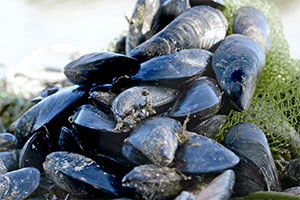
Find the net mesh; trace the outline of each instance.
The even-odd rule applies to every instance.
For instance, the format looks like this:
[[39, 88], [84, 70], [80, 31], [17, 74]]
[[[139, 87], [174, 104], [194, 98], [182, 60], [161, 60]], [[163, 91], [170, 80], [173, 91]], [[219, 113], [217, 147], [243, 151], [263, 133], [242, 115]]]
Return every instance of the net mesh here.
[[299, 154], [299, 145], [290, 145], [294, 140], [295, 136], [299, 137], [298, 126], [299, 128], [300, 90], [300, 60], [291, 59], [288, 44], [284, 36], [279, 11], [271, 0], [224, 0], [226, 7], [223, 13], [227, 18], [229, 23], [228, 35], [232, 33], [232, 28], [233, 16], [240, 7], [247, 6], [251, 6], [256, 8], [262, 12], [266, 17], [270, 26], [271, 49], [266, 56], [266, 64], [264, 70], [258, 83], [253, 97], [251, 102], [251, 106], [246, 111], [242, 112], [231, 111], [225, 125], [217, 135], [216, 140], [222, 143], [227, 132], [234, 124], [241, 122], [252, 122], [261, 128], [265, 133], [275, 160], [278, 158], [289, 160]]

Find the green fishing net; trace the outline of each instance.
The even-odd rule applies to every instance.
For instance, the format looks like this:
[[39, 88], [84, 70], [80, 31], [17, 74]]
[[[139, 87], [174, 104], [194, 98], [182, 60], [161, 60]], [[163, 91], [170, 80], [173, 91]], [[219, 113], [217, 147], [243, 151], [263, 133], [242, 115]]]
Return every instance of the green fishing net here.
[[262, 75], [258, 83], [253, 97], [251, 102], [251, 106], [246, 111], [242, 112], [231, 111], [228, 117], [226, 124], [218, 134], [216, 140], [222, 143], [227, 132], [234, 124], [241, 122], [252, 122], [261, 128], [265, 133], [275, 160], [283, 160], [287, 161], [299, 154], [299, 149], [300, 145], [297, 141], [300, 137], [298, 130], [300, 121], [300, 60], [295, 60], [290, 57], [288, 44], [284, 36], [279, 11], [271, 0], [223, 0], [226, 4], [223, 14], [227, 17], [229, 24], [228, 34], [232, 34], [232, 28], [233, 16], [240, 7], [247, 6], [251, 6], [256, 8], [262, 12], [266, 17], [270, 26], [271, 49], [266, 56], [266, 64]]

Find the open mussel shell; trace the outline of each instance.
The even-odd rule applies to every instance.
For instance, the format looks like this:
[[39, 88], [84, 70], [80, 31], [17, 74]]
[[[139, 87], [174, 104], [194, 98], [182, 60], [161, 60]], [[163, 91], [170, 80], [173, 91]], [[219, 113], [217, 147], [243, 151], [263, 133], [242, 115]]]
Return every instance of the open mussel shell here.
[[277, 171], [266, 139], [264, 134], [256, 125], [249, 123], [239, 123], [232, 127], [227, 133], [225, 138], [224, 145], [235, 153], [240, 158], [240, 162], [234, 169], [236, 176], [236, 184], [235, 184], [233, 196], [245, 196], [251, 193], [258, 191], [274, 191], [279, 190], [279, 183]]
[[233, 188], [235, 181], [235, 174], [233, 170], [230, 169], [225, 171], [219, 175], [215, 178], [202, 189], [192, 189], [192, 191], [184, 191], [178, 196], [177, 196], [175, 200], [191, 200], [196, 199], [215, 200], [226, 200], [230, 198]]
[[93, 84], [103, 84], [112, 83], [114, 78], [116, 79], [122, 76], [135, 74], [139, 69], [140, 66], [136, 59], [120, 54], [108, 52], [99, 52], [95, 53], [91, 53], [83, 56], [73, 61], [64, 67], [64, 72], [66, 76], [72, 83], [83, 86], [89, 86]]
[[247, 6], [241, 8], [236, 12], [234, 16], [233, 27], [233, 33], [242, 34], [252, 39], [259, 44], [266, 54], [270, 49], [271, 43], [269, 35], [270, 33], [270, 28], [267, 21], [266, 17], [257, 9], [252, 7]]
[[79, 107], [71, 118], [72, 123], [77, 132], [77, 136], [81, 143], [84, 149], [93, 153], [100, 153], [111, 156], [118, 156], [116, 157], [122, 156], [121, 149], [124, 139], [129, 136], [129, 132], [125, 132], [115, 131], [116, 126], [116, 122], [110, 116], [103, 112], [98, 108], [91, 105], [86, 104]]
[[32, 107], [27, 111], [16, 121], [12, 124], [10, 128], [17, 137], [17, 148], [22, 148], [25, 143], [37, 130], [47, 128], [48, 133], [56, 133], [58, 128], [61, 128], [60, 124], [64, 122], [62, 119], [66, 118], [74, 108], [76, 104], [85, 93], [85, 91], [81, 89], [77, 86], [72, 86], [70, 87], [64, 88], [42, 100], [42, 101]]
[[202, 118], [206, 118], [213, 115], [218, 112], [221, 106], [222, 98], [222, 94], [220, 90], [216, 81], [210, 78], [206, 77], [200, 77], [192, 82], [189, 86], [185, 93], [184, 93], [178, 98], [169, 114], [170, 117], [185, 119], [189, 114], [193, 118], [197, 117]]
[[112, 110], [114, 114], [115, 118], [118, 122], [122, 122], [127, 125], [127, 123], [130, 127], [134, 127], [137, 122], [143, 119], [152, 114], [158, 114], [166, 111], [175, 101], [178, 94], [176, 90], [158, 86], [136, 86], [126, 90], [120, 94], [113, 100], [112, 105]]
[[208, 174], [217, 173], [236, 166], [239, 162], [239, 158], [231, 151], [220, 144], [211, 139], [200, 135], [196, 135], [189, 138], [183, 145], [179, 147], [176, 153], [175, 166], [181, 170], [182, 172], [187, 174], [202, 175]]
[[169, 199], [177, 195], [182, 189], [181, 181], [183, 181], [186, 177], [178, 173], [175, 169], [166, 167], [159, 167], [155, 165], [141, 165], [136, 167], [131, 171], [127, 174], [126, 174], [122, 180], [123, 187], [131, 189], [134, 192], [140, 195], [140, 198], [147, 199]]
[[[188, 129], [193, 132], [195, 132], [199, 134], [213, 139], [216, 135], [221, 129], [225, 123], [227, 118], [227, 116], [225, 115], [220, 115], [216, 114], [218, 115], [214, 115], [211, 117], [202, 121], [199, 123], [191, 126], [191, 122], [188, 123]], [[190, 127], [192, 128], [189, 128]]]
[[221, 43], [217, 50], [213, 56], [212, 66], [215, 73], [217, 81], [235, 109], [242, 111], [248, 107], [251, 100], [259, 78], [263, 70], [265, 63], [265, 55], [262, 49], [256, 42], [249, 38], [245, 36], [237, 34], [233, 34], [225, 38]]
[[9, 133], [0, 133], [0, 152], [5, 151], [12, 150], [16, 148], [17, 139], [16, 138], [13, 134]]
[[153, 117], [142, 122], [136, 127], [130, 136], [124, 141], [130, 144], [135, 148], [142, 153], [154, 164], [161, 166], [166, 166], [170, 164], [173, 160], [176, 150], [178, 146], [178, 142], [177, 138], [181, 131], [182, 127], [179, 121], [166, 117]]
[[[210, 64], [212, 55], [209, 51], [200, 49], [187, 49], [157, 57], [151, 59], [141, 64], [141, 67], [137, 74], [133, 77], [136, 79], [142, 81], [159, 83], [160, 85], [164, 85], [175, 88], [178, 88], [178, 84], [179, 80], [182, 83], [195, 76], [200, 76], [206, 72]], [[179, 84], [180, 85], [182, 88], [182, 84]]]
[[215, 8], [225, 9], [223, 8], [225, 8], [225, 4], [223, 0], [190, 0], [191, 7], [192, 6], [207, 5], [211, 6]]
[[45, 160], [46, 156], [52, 152], [52, 150], [49, 138], [44, 132], [36, 132], [33, 136], [29, 138], [25, 144], [20, 152], [19, 161], [19, 168], [28, 167], [34, 167], [38, 169], [39, 169], [42, 173], [43, 169], [42, 165]]
[[111, 197], [115, 197], [121, 195], [121, 186], [116, 177], [110, 172], [104, 169], [100, 168], [96, 162], [91, 159], [75, 153], [60, 151], [62, 152], [54, 152], [48, 155], [45, 162], [43, 163], [43, 167], [46, 174], [55, 184], [72, 194], [74, 194], [78, 196], [89, 197], [98, 195], [103, 194], [102, 199], [106, 195]]
[[27, 167], [29, 168], [23, 168], [18, 170], [12, 171], [0, 176], [0, 199], [8, 199], [13, 200], [24, 199], [34, 192], [38, 186], [40, 181], [40, 173], [38, 169], [31, 167]]
[[151, 59], [151, 58], [171, 53], [177, 51], [185, 49], [192, 49], [196, 48], [205, 49], [209, 49], [224, 38], [227, 30], [228, 24], [226, 19], [220, 11], [213, 8], [209, 6], [197, 6], [188, 10], [180, 15], [162, 30], [152, 37], [138, 46], [131, 50], [128, 54], [133, 57], [138, 59], [140, 62]]
[[19, 168], [18, 166], [19, 154], [19, 150], [14, 150], [10, 151], [0, 152], [0, 175], [4, 174], [11, 171], [15, 170]]

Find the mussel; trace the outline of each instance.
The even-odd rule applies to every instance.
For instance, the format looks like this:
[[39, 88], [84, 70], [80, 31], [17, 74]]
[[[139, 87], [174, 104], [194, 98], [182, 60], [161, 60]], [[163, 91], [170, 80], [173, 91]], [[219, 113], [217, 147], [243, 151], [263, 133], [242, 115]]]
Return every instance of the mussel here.
[[204, 49], [209, 49], [224, 38], [226, 33], [228, 24], [226, 19], [220, 11], [213, 8], [209, 6], [195, 6], [180, 15], [167, 26], [151, 38], [130, 51], [128, 55], [133, 57], [137, 59], [141, 62], [159, 56], [173, 52], [185, 49], [197, 48]]
[[214, 55], [212, 63], [213, 69], [216, 75], [217, 80], [221, 88], [224, 92], [228, 98], [235, 109], [242, 111], [248, 108], [249, 104], [254, 92], [256, 85], [263, 70], [265, 63], [265, 55], [263, 51], [259, 45], [251, 39], [245, 36], [237, 34], [233, 34], [225, 38], [220, 45]]
[[17, 141], [16, 137], [13, 134], [9, 133], [0, 133], [0, 152], [5, 151], [11, 150], [15, 149]]
[[226, 135], [224, 143], [226, 147], [233, 151], [234, 153], [238, 155], [240, 159], [240, 163], [234, 168], [236, 175], [236, 184], [235, 184], [233, 196], [245, 196], [251, 193], [258, 191], [276, 191], [280, 190], [279, 183], [278, 175], [272, 155], [265, 136], [263, 132], [256, 125], [249, 123], [244, 122], [235, 125], [230, 129]]
[[246, 6], [241, 8], [236, 12], [234, 16], [233, 27], [233, 33], [240, 34], [247, 36], [252, 39], [259, 44], [266, 54], [270, 49], [271, 44], [270, 37], [270, 30], [266, 17], [257, 9], [252, 7]]

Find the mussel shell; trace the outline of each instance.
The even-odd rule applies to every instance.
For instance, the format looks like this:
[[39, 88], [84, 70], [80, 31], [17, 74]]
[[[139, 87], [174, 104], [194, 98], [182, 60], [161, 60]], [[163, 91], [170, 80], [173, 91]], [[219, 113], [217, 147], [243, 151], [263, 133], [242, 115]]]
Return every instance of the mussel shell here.
[[196, 193], [195, 194], [196, 199], [215, 200], [226, 200], [230, 198], [235, 182], [235, 174], [233, 170], [230, 169], [225, 171], [221, 174], [215, 178], [202, 190]]
[[266, 54], [270, 49], [270, 47], [271, 43], [269, 35], [270, 35], [270, 28], [267, 21], [266, 17], [257, 9], [252, 7], [246, 6], [241, 8], [235, 13], [233, 23], [233, 33], [242, 34], [249, 37], [259, 44]]
[[40, 181], [40, 173], [37, 169], [32, 167], [27, 167], [29, 168], [23, 168], [18, 170], [12, 171], [0, 176], [0, 199], [9, 199], [11, 200], [24, 199], [34, 192], [38, 186]]
[[288, 182], [288, 184], [290, 187], [295, 186], [300, 186], [300, 158], [296, 159], [294, 159], [290, 161], [286, 167], [285, 171]]
[[82, 154], [84, 154], [84, 149], [81, 144], [79, 140], [73, 130], [63, 126], [61, 129], [60, 134], [58, 140], [57, 149], [60, 151], [67, 151]]
[[221, 88], [229, 99], [234, 108], [240, 111], [245, 110], [249, 105], [251, 99], [253, 95], [256, 85], [265, 65], [265, 55], [263, 51], [259, 45], [251, 39], [245, 36], [237, 34], [233, 34], [225, 38], [221, 43], [217, 50], [213, 56], [212, 64], [216, 77]]
[[226, 135], [224, 145], [238, 155], [240, 159], [240, 163], [234, 168], [236, 175], [236, 184], [234, 188], [234, 192], [233, 196], [245, 196], [253, 192], [260, 191], [269, 190], [279, 190], [279, 183], [277, 171], [272, 155], [266, 141], [265, 135], [259, 128], [252, 124], [248, 123], [239, 123], [230, 129]]
[[12, 124], [10, 128], [17, 137], [17, 148], [22, 148], [26, 141], [32, 136], [34, 132], [40, 129], [47, 127], [47, 131], [50, 133], [55, 133], [57, 128], [62, 128], [58, 125], [64, 121], [61, 119], [67, 118], [67, 117], [73, 109], [76, 104], [85, 93], [85, 92], [77, 86], [72, 86], [70, 87], [64, 88], [52, 95], [51, 95], [32, 107], [27, 111], [16, 121]]
[[16, 148], [17, 139], [16, 138], [13, 134], [9, 133], [0, 133], [0, 152], [5, 151], [12, 150]]
[[225, 8], [225, 4], [223, 0], [190, 0], [191, 7], [192, 6], [207, 5], [211, 6], [215, 8], [223, 9]]
[[197, 6], [190, 9], [183, 13], [174, 20], [167, 26], [155, 35], [148, 40], [131, 50], [128, 54], [142, 62], [143, 61], [151, 59], [151, 58], [171, 53], [177, 51], [185, 49], [194, 49], [192, 48], [208, 49], [223, 39], [224, 39], [227, 29], [228, 24], [226, 19], [219, 10], [217, 10], [209, 6]]
[[126, 53], [154, 35], [158, 29], [160, 24], [161, 16], [162, 12], [161, 7], [160, 0], [137, 0], [134, 10], [129, 23], [129, 29], [128, 34], [126, 38]]
[[141, 152], [150, 160], [155, 164], [161, 166], [165, 166], [170, 164], [174, 158], [175, 152], [178, 146], [177, 135], [182, 131], [182, 127], [180, 123], [176, 120], [170, 118], [164, 117], [154, 117], [141, 122], [134, 130], [130, 136], [126, 141], [134, 147]]
[[165, 85], [173, 87], [178, 87], [178, 82], [183, 82], [192, 77], [200, 76], [205, 73], [210, 64], [212, 55], [209, 51], [200, 49], [187, 49], [157, 57], [151, 59], [141, 64], [141, 67], [137, 74], [133, 77], [142, 81], [148, 81], [157, 82], [162, 85]]
[[123, 146], [122, 147], [122, 154], [127, 158], [129, 162], [136, 166], [139, 165], [150, 164], [152, 163], [143, 153], [138, 150], [132, 145], [129, 143], [128, 145], [127, 142], [124, 142]]
[[[105, 88], [105, 90], [106, 91], [101, 91], [101, 90], [101, 88], [98, 92], [98, 90], [93, 90], [93, 88], [90, 92], [89, 99], [94, 103], [92, 104], [96, 106], [103, 111], [108, 114], [111, 114], [111, 108], [113, 100], [113, 99], [118, 95], [112, 92], [106, 90], [109, 90], [108, 88]], [[103, 89], [102, 90], [104, 90], [104, 87]]]
[[72, 117], [72, 122], [74, 126], [78, 133], [77, 136], [81, 143], [84, 149], [93, 153], [100, 153], [111, 156], [118, 156], [116, 157], [122, 156], [121, 149], [124, 139], [129, 136], [129, 132], [118, 132], [114, 130], [116, 126], [116, 122], [108, 115], [96, 107], [91, 105], [86, 104], [81, 106], [77, 109], [75, 113]]
[[34, 167], [38, 169], [42, 172], [43, 171], [43, 167], [42, 165], [45, 160], [46, 156], [52, 152], [52, 149], [49, 138], [44, 132], [37, 132], [29, 138], [23, 147], [20, 153], [19, 160], [19, 168], [28, 167]]
[[[167, 110], [170, 106], [175, 101], [178, 94], [176, 90], [158, 86], [136, 86], [126, 90], [120, 94], [113, 100], [112, 105], [112, 110], [117, 121], [119, 118], [124, 119], [129, 113], [134, 112], [141, 112], [143, 111], [138, 109], [144, 109], [147, 103], [155, 110], [156, 114], [162, 113]], [[147, 113], [142, 113], [146, 116], [141, 118], [145, 118], [147, 116]], [[145, 92], [148, 95], [144, 95]], [[144, 111], [147, 112], [149, 111]]]
[[126, 175], [124, 177], [122, 180], [123, 187], [126, 187], [131, 189], [142, 197], [148, 199], [169, 199], [177, 195], [181, 191], [182, 187], [180, 182], [185, 178], [174, 169], [166, 167], [160, 167], [153, 165], [141, 165], [136, 167]]
[[0, 175], [4, 174], [11, 171], [18, 169], [19, 151], [20, 150], [14, 150], [12, 151], [0, 152]]
[[211, 117], [195, 125], [195, 126], [191, 125], [191, 122], [188, 123], [188, 127], [190, 127], [191, 126], [191, 128], [187, 128], [190, 130], [199, 134], [213, 139], [216, 135], [221, 129], [225, 123], [227, 118], [227, 116], [225, 115], [215, 115]]
[[138, 71], [140, 66], [136, 59], [120, 54], [108, 52], [96, 52], [98, 53], [93, 53], [85, 55], [75, 60], [68, 64], [64, 68], [64, 72], [67, 77], [72, 83], [84, 86], [86, 85], [88, 86], [94, 84], [101, 84], [112, 83], [114, 78], [118, 78], [125, 75], [133, 75]]
[[283, 190], [283, 192], [294, 195], [300, 195], [300, 186], [295, 186], [297, 187], [286, 188], [288, 189]]
[[161, 2], [162, 16], [160, 20], [163, 20], [166, 25], [181, 14], [191, 8], [189, 0], [179, 0], [181, 1], [175, 0], [165, 0]]
[[218, 112], [221, 106], [222, 98], [222, 94], [220, 90], [216, 81], [210, 78], [204, 77], [200, 77], [191, 83], [186, 92], [184, 93], [178, 98], [169, 114], [170, 117], [179, 118], [185, 118], [189, 115], [192, 117], [206, 118], [211, 116]]
[[204, 136], [199, 135], [195, 135], [190, 138], [181, 146], [179, 148], [176, 153], [175, 166], [180, 169], [183, 173], [199, 175], [203, 175], [208, 174], [217, 173], [236, 166], [239, 162], [239, 158], [231, 151], [215, 141]]
[[54, 152], [48, 155], [45, 162], [43, 163], [43, 167], [46, 174], [54, 183], [63, 189], [73, 194], [81, 196], [86, 196], [99, 192], [109, 195], [114, 196], [119, 196], [121, 193], [121, 189], [116, 177], [108, 171], [100, 168], [95, 161], [91, 159], [75, 153], [60, 151], [62, 152]]

